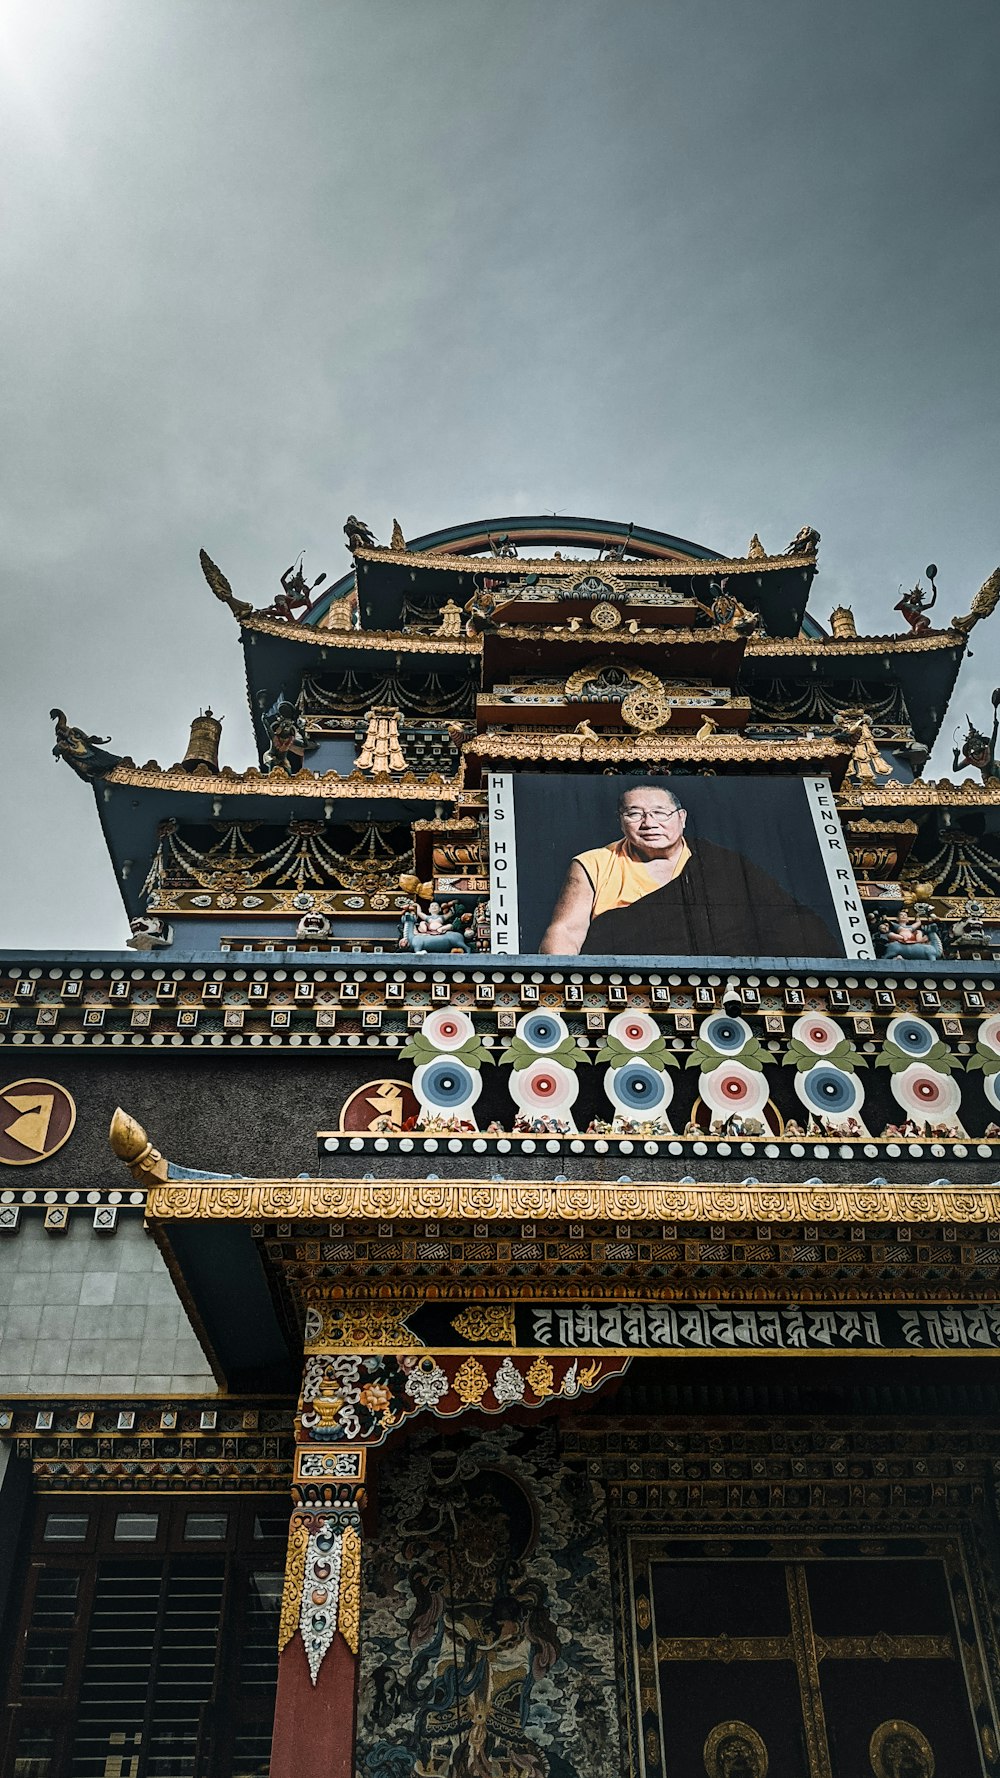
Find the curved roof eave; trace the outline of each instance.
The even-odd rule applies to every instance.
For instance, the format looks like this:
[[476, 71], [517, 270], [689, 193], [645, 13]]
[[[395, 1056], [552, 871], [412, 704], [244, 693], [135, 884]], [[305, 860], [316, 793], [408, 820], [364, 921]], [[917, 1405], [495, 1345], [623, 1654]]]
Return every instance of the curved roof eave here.
[[[529, 542], [580, 547], [597, 546], [603, 541], [627, 539], [632, 550], [637, 554], [653, 558], [661, 554], [711, 561], [720, 558], [720, 552], [683, 538], [621, 521], [609, 521], [566, 515], [541, 514], [499, 517], [486, 521], [473, 521], [424, 534], [408, 541], [407, 548], [414, 553], [425, 554], [443, 553], [470, 554], [485, 544], [491, 535], [504, 534]], [[315, 626], [334, 602], [350, 590], [355, 576], [352, 570], [329, 587], [302, 621]]]

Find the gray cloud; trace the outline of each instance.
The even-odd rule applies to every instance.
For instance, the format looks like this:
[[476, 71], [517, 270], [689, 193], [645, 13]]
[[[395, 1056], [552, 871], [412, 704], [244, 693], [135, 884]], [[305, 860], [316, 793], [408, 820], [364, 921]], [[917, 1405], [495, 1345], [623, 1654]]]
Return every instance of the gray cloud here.
[[[893, 630], [896, 588], [938, 560], [945, 618], [963, 607], [997, 560], [998, 272], [995, 8], [975, 0], [956, 5], [689, 0], [286, 0], [87, 1], [13, 0], [0, 36], [0, 150], [9, 185], [0, 261], [5, 341], [3, 489], [4, 942], [49, 946], [122, 943], [125, 928], [88, 790], [48, 757], [52, 702], [138, 759], [180, 757], [190, 716], [207, 701], [226, 713], [224, 757], [240, 766], [252, 757], [235, 625], [203, 588], [196, 553], [204, 543], [243, 596], [266, 603], [281, 569], [305, 546], [310, 570], [344, 571], [343, 515], [357, 510], [384, 536], [396, 515], [410, 533], [493, 512], [559, 510], [638, 519], [725, 549], [743, 549], [752, 529], [780, 548], [805, 519], [823, 531], [816, 615], [846, 599], [865, 628]], [[996, 630], [977, 630], [952, 717], [985, 709], [996, 671]]]

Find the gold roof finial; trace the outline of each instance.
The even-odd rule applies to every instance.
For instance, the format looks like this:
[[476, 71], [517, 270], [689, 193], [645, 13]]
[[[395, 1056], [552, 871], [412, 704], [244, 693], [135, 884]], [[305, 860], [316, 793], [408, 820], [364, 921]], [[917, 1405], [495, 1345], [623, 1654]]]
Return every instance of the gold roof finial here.
[[852, 609], [846, 606], [839, 606], [831, 612], [830, 621], [832, 634], [835, 639], [846, 639], [856, 637], [858, 633]]
[[219, 746], [222, 728], [222, 719], [214, 716], [209, 706], [191, 721], [189, 743], [182, 762], [185, 769], [191, 773], [214, 774], [219, 772]]
[[758, 534], [755, 532], [751, 537], [747, 552], [747, 559], [759, 559], [766, 558], [766, 552]]
[[406, 541], [400, 524], [397, 518], [393, 520], [390, 548], [394, 551], [405, 551], [407, 547]]

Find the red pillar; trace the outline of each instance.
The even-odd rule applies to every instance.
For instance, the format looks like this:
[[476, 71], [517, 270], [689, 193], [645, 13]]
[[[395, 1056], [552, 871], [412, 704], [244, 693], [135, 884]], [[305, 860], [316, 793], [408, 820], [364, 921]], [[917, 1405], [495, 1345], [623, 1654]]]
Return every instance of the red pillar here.
[[360, 1487], [338, 1489], [335, 1502], [328, 1487], [321, 1502], [315, 1498], [317, 1489], [295, 1489], [295, 1495], [312, 1494], [312, 1500], [297, 1500], [291, 1519], [279, 1641], [280, 1655], [269, 1778], [354, 1778], [359, 1653], [361, 1561]]

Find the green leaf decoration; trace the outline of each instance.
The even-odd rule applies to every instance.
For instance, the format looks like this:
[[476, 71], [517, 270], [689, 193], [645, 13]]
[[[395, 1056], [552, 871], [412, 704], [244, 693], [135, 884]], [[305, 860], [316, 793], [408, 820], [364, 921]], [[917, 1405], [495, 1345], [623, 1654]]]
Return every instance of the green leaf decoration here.
[[867, 1065], [867, 1059], [856, 1050], [846, 1038], [840, 1041], [833, 1050], [821, 1056], [812, 1051], [798, 1039], [792, 1038], [783, 1059], [784, 1065], [794, 1065], [798, 1071], [804, 1072], [821, 1063], [827, 1063], [849, 1073]]
[[531, 1047], [522, 1039], [515, 1036], [500, 1058], [502, 1066], [508, 1065], [518, 1072], [537, 1062], [552, 1061], [573, 1070], [582, 1062], [589, 1063], [590, 1057], [578, 1047], [574, 1038], [567, 1036], [556, 1049], [540, 1053]]
[[905, 1052], [896, 1044], [886, 1040], [876, 1061], [876, 1066], [888, 1066], [892, 1074], [901, 1072], [917, 1061], [935, 1072], [950, 1075], [953, 1069], [961, 1064], [942, 1041], [936, 1042], [925, 1056], [915, 1057]]
[[965, 1065], [969, 1071], [981, 1070], [986, 1075], [993, 1075], [1000, 1071], [1000, 1054], [978, 1042], [975, 1055], [969, 1058]]

